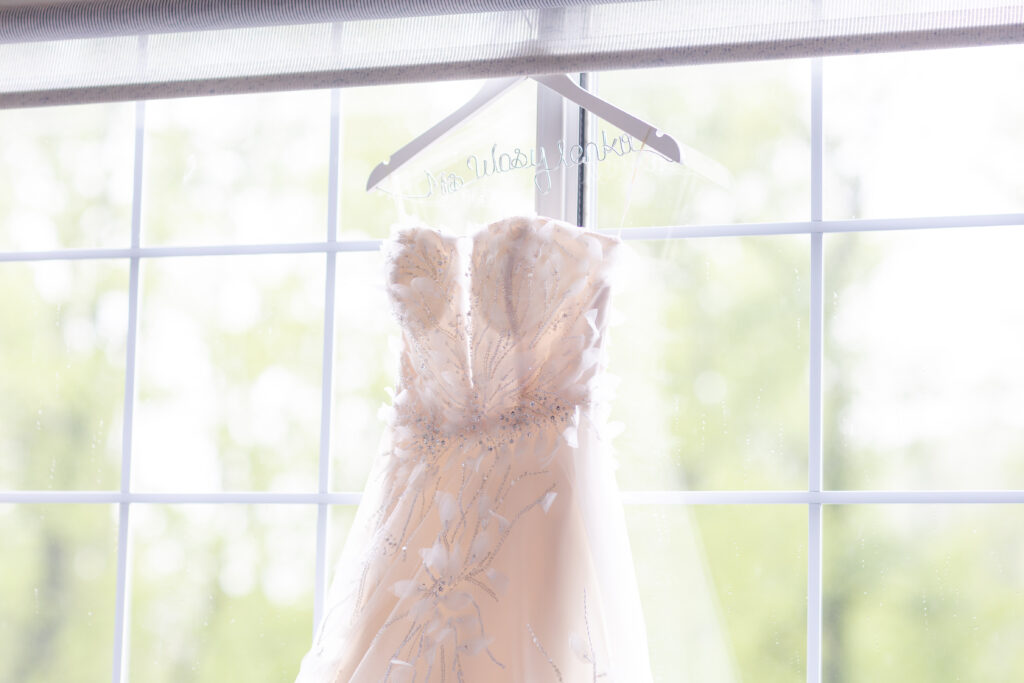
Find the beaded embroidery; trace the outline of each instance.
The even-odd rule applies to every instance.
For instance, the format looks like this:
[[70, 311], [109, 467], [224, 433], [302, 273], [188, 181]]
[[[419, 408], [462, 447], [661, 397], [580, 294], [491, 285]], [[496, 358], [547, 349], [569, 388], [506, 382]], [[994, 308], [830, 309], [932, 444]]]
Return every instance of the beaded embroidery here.
[[[385, 640], [395, 645], [381, 681], [410, 681], [424, 661], [427, 682], [435, 671], [442, 681], [448, 676], [464, 683], [464, 657], [487, 656], [499, 681], [506, 666], [489, 647], [492, 641], [481, 611], [481, 600], [500, 601], [515, 579], [490, 566], [524, 515], [548, 514], [558, 503], [559, 491], [550, 466], [560, 450], [577, 448], [577, 431], [584, 415], [591, 416], [605, 360], [602, 350], [603, 315], [609, 287], [605, 274], [617, 240], [552, 222], [537, 227], [527, 218], [497, 223], [474, 235], [466, 265], [461, 258], [458, 239], [424, 227], [401, 230], [385, 246], [389, 299], [403, 335], [399, 377], [388, 418], [391, 444], [380, 456], [387, 459], [384, 495], [369, 521], [373, 533], [365, 553], [350, 623], [356, 624], [370, 597], [385, 589], [397, 600], [392, 617], [375, 633], [370, 648]], [[599, 677], [584, 589], [581, 617], [588, 645], [574, 631], [568, 646], [593, 667], [593, 681]], [[381, 582], [393, 562], [411, 562], [415, 570], [398, 581]], [[527, 623], [529, 635], [557, 681], [564, 676]], [[431, 539], [416, 538], [416, 529], [430, 517], [441, 530]], [[588, 277], [562, 278], [558, 267], [568, 259]]]

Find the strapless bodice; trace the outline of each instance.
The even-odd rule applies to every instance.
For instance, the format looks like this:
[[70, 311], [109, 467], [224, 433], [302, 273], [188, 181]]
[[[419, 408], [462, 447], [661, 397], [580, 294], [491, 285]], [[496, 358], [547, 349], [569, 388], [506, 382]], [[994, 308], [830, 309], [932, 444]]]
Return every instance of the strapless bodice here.
[[395, 404], [395, 426], [413, 428], [409, 421], [428, 422], [432, 432], [450, 433], [482, 424], [506, 428], [510, 425], [559, 423], [592, 397], [593, 381], [600, 374], [599, 361], [609, 288], [608, 273], [621, 240], [550, 219], [519, 217], [502, 220], [468, 236], [449, 235], [427, 227], [397, 229], [385, 245], [389, 301], [404, 334]]

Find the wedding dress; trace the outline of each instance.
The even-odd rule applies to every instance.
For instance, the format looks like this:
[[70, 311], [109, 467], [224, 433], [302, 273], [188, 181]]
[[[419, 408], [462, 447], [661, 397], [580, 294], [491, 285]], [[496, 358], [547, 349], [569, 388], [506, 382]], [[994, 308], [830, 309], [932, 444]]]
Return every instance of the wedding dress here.
[[422, 227], [395, 229], [384, 245], [389, 300], [402, 332], [400, 372], [384, 439], [338, 563], [314, 644], [303, 659], [297, 683], [444, 681], [465, 683], [574, 681], [644, 683], [651, 681], [645, 626], [604, 420], [609, 396], [604, 339], [612, 267], [623, 244], [617, 239], [550, 219], [516, 217], [494, 223], [468, 237], [458, 237]]

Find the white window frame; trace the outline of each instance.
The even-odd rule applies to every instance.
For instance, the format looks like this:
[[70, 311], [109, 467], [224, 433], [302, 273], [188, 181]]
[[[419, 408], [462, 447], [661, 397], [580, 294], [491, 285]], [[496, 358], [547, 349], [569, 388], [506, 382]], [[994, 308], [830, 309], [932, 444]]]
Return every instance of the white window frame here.
[[[120, 487], [117, 491], [28, 490], [0, 491], [0, 503], [87, 504], [118, 504], [119, 514], [115, 626], [111, 681], [118, 683], [127, 675], [125, 622], [128, 599], [129, 520], [133, 504], [276, 504], [317, 506], [314, 606], [314, 628], [321, 618], [327, 582], [327, 522], [331, 505], [357, 505], [363, 497], [359, 491], [333, 492], [329, 490], [336, 270], [337, 253], [377, 251], [381, 240], [337, 240], [341, 90], [331, 90], [327, 232], [326, 241], [196, 246], [144, 247], [140, 245], [143, 162], [146, 121], [146, 102], [136, 102], [130, 247], [0, 252], [0, 263], [57, 260], [126, 259], [130, 262], [127, 341]], [[140, 261], [144, 259], [207, 255], [287, 254], [324, 253], [326, 263], [320, 435], [317, 492], [302, 493], [246, 492], [183, 493], [145, 493], [131, 490], [133, 413], [135, 402], [136, 352]], [[624, 491], [621, 498], [626, 505], [807, 505], [808, 519], [806, 682], [822, 681], [822, 505], [909, 504], [1024, 504], [1024, 490], [913, 491], [827, 490], [823, 487], [822, 386], [824, 295], [823, 235], [827, 233], [887, 231], [1024, 224], [1024, 213], [965, 215], [887, 219], [824, 220], [822, 215], [823, 93], [823, 58], [809, 59], [811, 91], [810, 221], [799, 221], [630, 228], [621, 234], [625, 240], [658, 240], [708, 237], [803, 234], [810, 240], [811, 279], [810, 298], [808, 483], [806, 490], [703, 490]], [[557, 138], [574, 139], [579, 135], [579, 110], [563, 104], [562, 98], [538, 95], [537, 117], [538, 145], [552, 146]], [[536, 198], [539, 214], [574, 220], [578, 194], [585, 188], [574, 170], [570, 177], [561, 177], [558, 191]]]

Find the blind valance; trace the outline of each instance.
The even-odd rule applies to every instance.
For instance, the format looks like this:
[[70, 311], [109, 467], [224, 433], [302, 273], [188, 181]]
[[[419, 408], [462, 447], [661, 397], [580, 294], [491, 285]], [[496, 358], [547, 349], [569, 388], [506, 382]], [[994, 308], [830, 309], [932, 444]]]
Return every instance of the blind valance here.
[[47, 4], [0, 0], [0, 108], [362, 85], [830, 55], [1024, 42], [1024, 5], [970, 0], [664, 0], [612, 2], [601, 0], [323, 0], [303, 4], [278, 0], [73, 0]]

